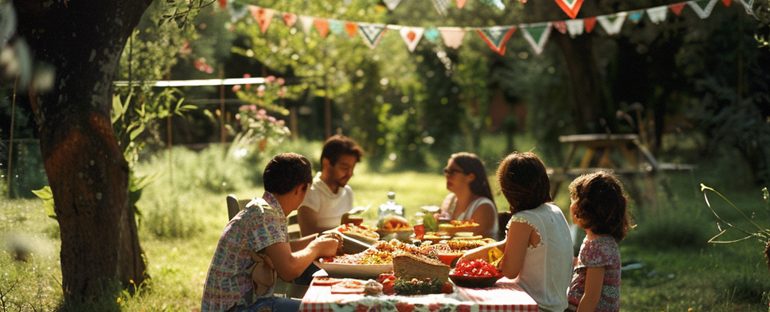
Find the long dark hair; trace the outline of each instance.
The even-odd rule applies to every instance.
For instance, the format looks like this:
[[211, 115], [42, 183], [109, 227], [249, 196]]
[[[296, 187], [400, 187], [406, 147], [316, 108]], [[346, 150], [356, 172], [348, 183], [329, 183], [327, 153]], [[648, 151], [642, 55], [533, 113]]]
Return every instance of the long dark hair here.
[[517, 152], [513, 152], [503, 159], [498, 167], [497, 174], [498, 179], [502, 192], [506, 198], [510, 205], [511, 212], [514, 213], [525, 210], [534, 209], [547, 202], [551, 202], [550, 189], [550, 181], [547, 175], [545, 167], [543, 163], [534, 153], [528, 152], [523, 153]]
[[450, 155], [450, 161], [457, 165], [466, 175], [472, 173], [475, 175], [475, 179], [470, 184], [470, 188], [473, 194], [489, 198], [494, 203], [494, 198], [492, 194], [485, 168], [483, 163], [476, 154], [465, 152], [461, 152]]

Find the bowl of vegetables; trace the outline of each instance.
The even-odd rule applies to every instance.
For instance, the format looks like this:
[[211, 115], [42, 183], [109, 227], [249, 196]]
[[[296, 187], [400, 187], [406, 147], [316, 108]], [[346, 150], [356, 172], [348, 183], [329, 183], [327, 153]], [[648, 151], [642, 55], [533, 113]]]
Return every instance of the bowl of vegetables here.
[[449, 275], [449, 277], [455, 285], [462, 287], [473, 288], [482, 288], [493, 287], [499, 279], [504, 275], [494, 266], [482, 259], [475, 259], [473, 260], [462, 260], [457, 263], [455, 268]]

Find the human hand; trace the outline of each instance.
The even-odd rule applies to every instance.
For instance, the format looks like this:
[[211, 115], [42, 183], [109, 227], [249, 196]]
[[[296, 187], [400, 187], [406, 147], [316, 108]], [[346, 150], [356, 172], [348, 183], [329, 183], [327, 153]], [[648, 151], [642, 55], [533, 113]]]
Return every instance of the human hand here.
[[326, 233], [317, 237], [312, 243], [315, 250], [318, 254], [318, 257], [327, 257], [336, 255], [338, 250], [342, 245], [342, 239], [338, 234], [334, 233]]

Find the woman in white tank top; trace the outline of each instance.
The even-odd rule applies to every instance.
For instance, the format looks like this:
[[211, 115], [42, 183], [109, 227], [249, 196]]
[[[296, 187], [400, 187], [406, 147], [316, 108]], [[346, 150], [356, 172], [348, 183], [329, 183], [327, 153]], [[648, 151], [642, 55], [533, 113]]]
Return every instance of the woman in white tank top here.
[[444, 170], [447, 189], [451, 192], [445, 199], [441, 206], [442, 214], [453, 220], [472, 220], [480, 225], [474, 233], [486, 237], [498, 238], [499, 232], [497, 209], [492, 196], [486, 172], [483, 163], [476, 155], [471, 153], [462, 152], [451, 155]]
[[567, 289], [570, 283], [572, 268], [572, 243], [566, 219], [560, 208], [550, 203], [550, 183], [541, 160], [534, 153], [520, 153], [514, 152], [506, 157], [499, 166], [497, 174], [501, 189], [510, 205], [513, 215], [508, 225], [506, 238], [502, 241], [472, 250], [464, 255], [462, 259], [486, 258], [489, 249], [495, 247], [502, 249], [504, 255], [498, 266], [505, 276], [512, 279], [537, 302], [540, 311], [564, 311], [567, 307]]

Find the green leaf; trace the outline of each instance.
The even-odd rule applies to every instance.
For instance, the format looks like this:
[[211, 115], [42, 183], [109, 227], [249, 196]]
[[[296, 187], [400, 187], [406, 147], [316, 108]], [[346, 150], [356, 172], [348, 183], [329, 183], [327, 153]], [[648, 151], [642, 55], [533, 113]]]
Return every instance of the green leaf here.
[[54, 208], [55, 206], [53, 195], [50, 186], [46, 186], [38, 190], [34, 190], [31, 192], [43, 201], [44, 209], [48, 217], [55, 219], [57, 218], [56, 213]]
[[145, 129], [145, 125], [142, 123], [143, 124], [139, 124], [135, 129], [131, 130], [130, 135], [129, 134], [131, 142], [132, 141], [136, 139]]

